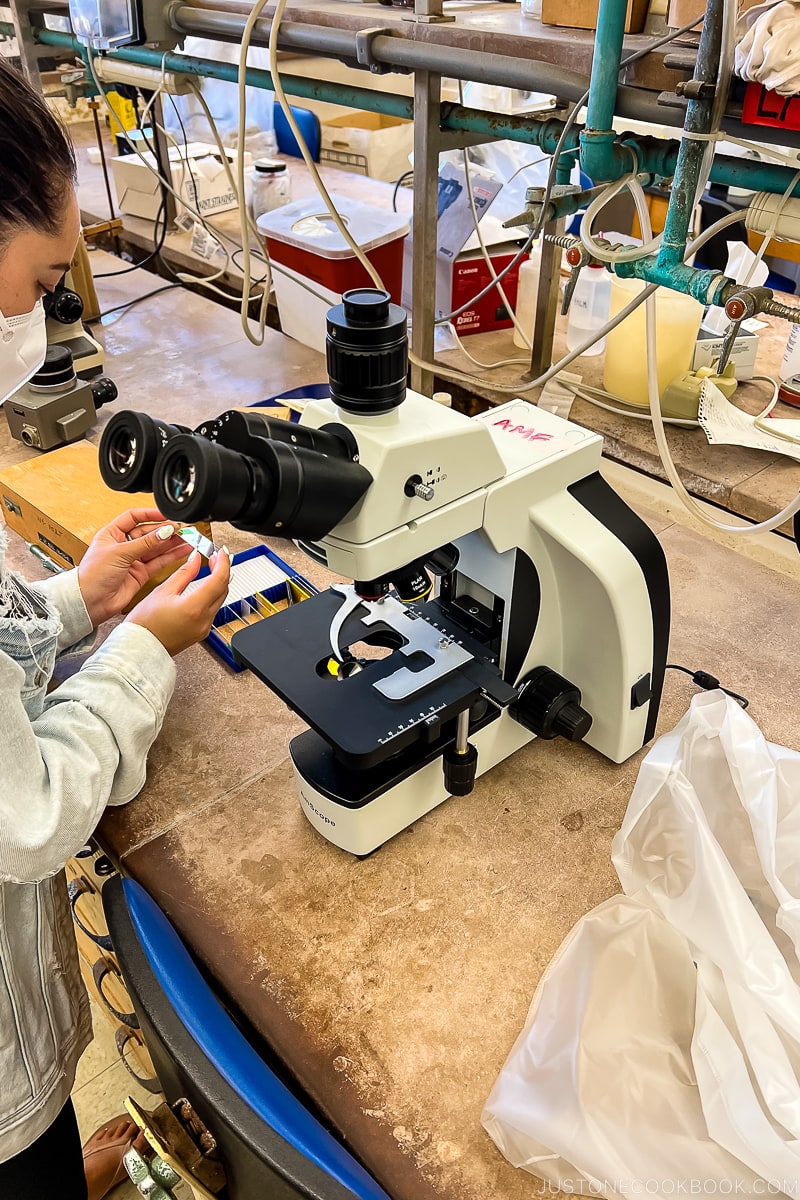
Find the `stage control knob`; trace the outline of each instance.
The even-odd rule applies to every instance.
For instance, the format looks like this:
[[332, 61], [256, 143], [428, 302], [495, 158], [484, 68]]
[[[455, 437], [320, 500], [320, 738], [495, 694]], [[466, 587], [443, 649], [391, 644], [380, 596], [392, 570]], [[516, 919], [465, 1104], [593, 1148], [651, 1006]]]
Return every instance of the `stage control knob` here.
[[592, 725], [592, 717], [581, 705], [581, 692], [576, 686], [548, 667], [538, 667], [520, 684], [518, 698], [510, 705], [509, 712], [514, 719], [537, 736], [546, 739], [562, 736], [575, 743], [585, 738]]
[[444, 786], [450, 796], [465, 796], [471, 793], [474, 787], [478, 757], [477, 749], [469, 743], [463, 753], [458, 751], [455, 745], [448, 746], [443, 753]]

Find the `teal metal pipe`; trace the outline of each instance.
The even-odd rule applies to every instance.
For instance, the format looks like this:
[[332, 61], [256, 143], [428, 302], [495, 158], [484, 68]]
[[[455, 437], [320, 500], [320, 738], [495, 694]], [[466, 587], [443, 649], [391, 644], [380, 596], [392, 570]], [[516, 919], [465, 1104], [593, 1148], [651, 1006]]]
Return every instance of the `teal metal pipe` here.
[[[440, 127], [446, 131], [471, 133], [528, 144], [552, 156], [563, 128], [563, 122], [555, 118], [540, 120], [486, 112], [451, 103], [441, 105]], [[287, 93], [300, 97], [337, 103], [398, 117], [413, 118], [412, 97], [396, 96], [374, 90], [282, 75]], [[711, 180], [720, 184], [779, 194], [785, 193], [794, 173], [790, 167], [716, 155], [711, 173]], [[632, 162], [628, 146], [636, 153], [640, 172], [667, 179], [674, 176], [680, 143], [654, 138], [642, 138], [624, 133], [614, 149], [620, 158], [615, 178], [629, 170]], [[172, 72], [238, 82], [238, 65], [175, 53], [167, 53], [165, 66]], [[161, 69], [163, 55], [152, 49], [128, 46], [105, 57]], [[86, 60], [86, 51], [71, 34], [37, 28], [35, 34], [37, 42], [69, 50]], [[251, 86], [273, 90], [271, 75], [266, 71], [248, 67], [246, 79]], [[570, 130], [564, 148], [565, 152], [578, 147], [581, 128]], [[0, 34], [15, 36], [12, 23], [0, 21]], [[800, 198], [799, 182], [792, 194]]]
[[581, 168], [595, 183], [611, 181], [619, 177], [617, 156], [614, 152], [615, 134], [613, 130], [613, 123], [627, 11], [627, 0], [599, 0], [597, 24], [588, 98], [586, 128], [581, 134]]
[[[281, 81], [287, 94], [307, 99], [317, 99], [354, 107], [368, 108], [374, 111], [398, 117], [413, 119], [413, 101], [411, 97], [397, 96], [366, 89], [282, 74]], [[155, 68], [184, 74], [238, 83], [238, 65], [218, 62], [213, 60], [171, 52], [164, 54], [145, 47], [127, 46], [106, 56], [110, 60], [117, 58], [126, 62]], [[36, 42], [72, 50], [86, 59], [85, 48], [70, 34], [44, 29], [36, 29]], [[265, 70], [247, 67], [245, 80], [249, 86], [275, 91], [271, 74]], [[1, 33], [5, 23], [0, 23]]]
[[719, 295], [726, 286], [734, 282], [718, 271], [697, 269], [681, 263], [673, 264], [662, 264], [656, 256], [650, 255], [631, 262], [619, 262], [614, 264], [614, 273], [623, 278], [637, 278], [649, 283], [654, 283], [692, 296], [704, 305], [716, 303]]

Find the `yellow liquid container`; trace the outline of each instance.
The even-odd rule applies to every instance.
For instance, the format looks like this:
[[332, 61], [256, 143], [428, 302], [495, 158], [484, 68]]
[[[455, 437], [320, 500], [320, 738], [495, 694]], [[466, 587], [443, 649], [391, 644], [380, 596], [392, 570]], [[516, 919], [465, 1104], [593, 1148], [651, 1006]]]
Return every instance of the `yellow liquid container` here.
[[[690, 369], [695, 345], [703, 313], [703, 307], [695, 298], [661, 287], [655, 295], [656, 305], [657, 364], [659, 396], [673, 379]], [[649, 408], [646, 342], [646, 304], [642, 305], [607, 335], [604, 370], [604, 389], [630, 405]], [[612, 276], [610, 316], [616, 316], [645, 286], [643, 281]]]

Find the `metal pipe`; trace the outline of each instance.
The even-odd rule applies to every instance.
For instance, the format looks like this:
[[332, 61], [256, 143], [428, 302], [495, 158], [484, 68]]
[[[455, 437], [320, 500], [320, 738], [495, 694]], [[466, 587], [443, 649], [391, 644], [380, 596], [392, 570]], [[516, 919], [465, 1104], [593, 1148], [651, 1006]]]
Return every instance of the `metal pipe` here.
[[[690, 136], [681, 140], [658, 260], [659, 266], [679, 266], [684, 260], [690, 223], [707, 146], [706, 142]], [[715, 92], [714, 84], [718, 73], [722, 42], [723, 4], [734, 0], [709, 0], [703, 24], [693, 80], [696, 94], [689, 100], [683, 132], [689, 134], [705, 134], [710, 132]]]
[[[437, 221], [431, 216], [437, 212], [440, 140], [437, 108], [441, 89], [441, 77], [421, 70], [414, 75], [414, 215], [413, 230], [411, 347], [417, 359], [429, 363], [433, 361], [435, 327], [430, 315], [434, 312], [437, 277]], [[411, 386], [423, 395], [432, 395], [434, 387], [433, 372], [411, 363]]]
[[655, 283], [692, 296], [704, 305], [719, 303], [721, 292], [734, 281], [717, 271], [697, 269], [681, 263], [661, 263], [660, 259], [653, 254], [630, 262], [615, 262], [614, 273], [622, 278], [637, 278], [649, 283]]
[[[508, 86], [527, 91], [534, 89], [566, 99], [577, 99], [585, 92], [588, 81], [584, 75], [544, 62], [533, 62], [504, 55], [416, 41], [386, 34], [380, 34], [370, 39], [370, 55], [376, 62], [410, 71], [427, 70], [449, 77]], [[354, 62], [358, 61], [357, 34], [324, 26], [302, 25], [282, 22], [279, 40], [279, 48], [304, 51], [315, 56], [325, 55]], [[231, 37], [240, 42], [247, 17], [236, 13], [211, 11], [176, 2], [169, 10], [170, 23], [180, 33]], [[252, 44], [267, 45], [272, 21], [262, 17], [253, 27]]]
[[[440, 128], [446, 131], [475, 133], [490, 138], [506, 139], [529, 144], [547, 154], [553, 154], [564, 122], [556, 118], [543, 119], [495, 114], [451, 103], [441, 105]], [[285, 89], [290, 95], [348, 105], [399, 117], [413, 118], [413, 98], [372, 90], [282, 74]], [[713, 182], [760, 191], [784, 193], [794, 173], [790, 167], [716, 155], [710, 177]], [[237, 82], [239, 66], [172, 52], [165, 56], [152, 48], [127, 46], [107, 55], [108, 60], [118, 59], [161, 69], [163, 59], [167, 71]], [[630, 169], [631, 158], [621, 145], [631, 146], [637, 155], [640, 172], [669, 179], [675, 172], [679, 151], [678, 142], [623, 134], [618, 149], [622, 171]], [[36, 39], [40, 44], [60, 47], [85, 57], [85, 50], [71, 34], [36, 28]], [[248, 85], [273, 90], [271, 75], [266, 71], [247, 67], [246, 77]], [[567, 138], [565, 149], [576, 149], [582, 128], [577, 125]], [[13, 35], [13, 24], [0, 21], [0, 34]], [[800, 197], [799, 183], [791, 194]]]
[[627, 11], [627, 0], [599, 0], [598, 16], [588, 101], [586, 127], [581, 135], [581, 167], [594, 182], [605, 182], [617, 178], [619, 174], [614, 153], [615, 136], [613, 125]]

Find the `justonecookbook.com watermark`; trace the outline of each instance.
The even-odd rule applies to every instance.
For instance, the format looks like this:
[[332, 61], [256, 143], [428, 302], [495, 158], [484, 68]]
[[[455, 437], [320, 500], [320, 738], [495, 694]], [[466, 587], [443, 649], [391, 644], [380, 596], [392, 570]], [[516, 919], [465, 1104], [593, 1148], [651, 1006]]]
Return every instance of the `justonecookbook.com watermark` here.
[[638, 1179], [565, 1181], [559, 1185], [539, 1178], [537, 1195], [555, 1195], [562, 1194], [597, 1197], [618, 1195], [627, 1196], [679, 1197], [684, 1196], [800, 1196], [800, 1177], [789, 1180], [758, 1180], [682, 1178]]

